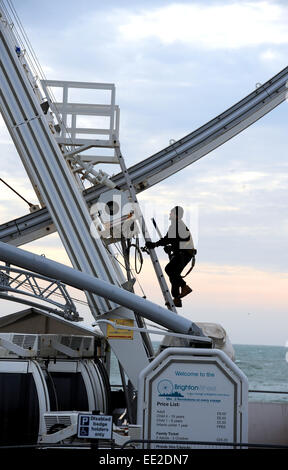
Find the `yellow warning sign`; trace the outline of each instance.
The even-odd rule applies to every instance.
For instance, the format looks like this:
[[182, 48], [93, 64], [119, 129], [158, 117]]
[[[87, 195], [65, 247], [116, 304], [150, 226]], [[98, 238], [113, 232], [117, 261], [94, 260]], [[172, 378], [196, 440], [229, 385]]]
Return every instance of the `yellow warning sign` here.
[[[107, 327], [107, 338], [110, 339], [125, 339], [132, 340], [133, 338], [133, 330], [125, 329], [118, 329], [113, 327], [112, 325], [108, 324]], [[134, 320], [132, 319], [109, 319], [110, 321], [118, 324], [118, 325], [134, 327]]]

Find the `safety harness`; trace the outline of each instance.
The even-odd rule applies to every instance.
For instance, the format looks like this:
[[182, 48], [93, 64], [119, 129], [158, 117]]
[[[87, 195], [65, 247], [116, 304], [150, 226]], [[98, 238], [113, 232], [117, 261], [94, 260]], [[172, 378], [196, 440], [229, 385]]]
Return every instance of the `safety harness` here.
[[185, 275], [181, 276], [182, 278], [183, 279], [188, 276], [193, 269], [195, 265], [196, 259], [197, 250], [196, 249], [192, 250], [194, 251], [191, 261], [191, 265], [189, 269]]

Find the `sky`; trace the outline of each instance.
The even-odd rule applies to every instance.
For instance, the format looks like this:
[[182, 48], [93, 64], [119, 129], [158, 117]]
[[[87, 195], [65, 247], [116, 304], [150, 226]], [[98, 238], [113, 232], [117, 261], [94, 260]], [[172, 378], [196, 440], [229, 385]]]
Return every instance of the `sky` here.
[[[288, 3], [280, 0], [220, 1], [145, 1], [51, 0], [45, 3], [34, 0], [13, 0], [15, 6], [47, 78], [51, 79], [115, 83], [117, 103], [120, 107], [120, 143], [127, 166], [137, 163], [169, 145], [170, 140], [183, 137], [227, 109], [288, 65]], [[150, 219], [156, 217], [162, 232], [168, 228], [168, 215], [172, 206], [183, 205], [184, 219], [191, 229], [198, 252], [196, 266], [187, 281], [194, 292], [184, 299], [180, 313], [193, 321], [219, 323], [224, 327], [232, 343], [249, 344], [288, 345], [288, 287], [288, 211], [287, 189], [288, 185], [287, 135], [288, 102], [284, 102], [265, 117], [222, 146], [188, 167], [140, 195], [139, 199], [154, 239], [158, 236], [152, 231]], [[37, 202], [29, 181], [3, 122], [0, 119], [0, 140], [2, 159], [0, 176], [31, 202]], [[27, 205], [5, 187], [1, 186], [0, 224], [27, 213]], [[64, 263], [70, 263], [56, 234], [22, 247]], [[149, 259], [145, 256], [143, 269], [137, 281], [137, 293], [143, 290], [150, 299], [162, 305], [163, 301]], [[22, 307], [2, 303], [0, 307], [9, 313]], [[167, 261], [165, 253], [158, 247], [158, 254], [163, 268]]]

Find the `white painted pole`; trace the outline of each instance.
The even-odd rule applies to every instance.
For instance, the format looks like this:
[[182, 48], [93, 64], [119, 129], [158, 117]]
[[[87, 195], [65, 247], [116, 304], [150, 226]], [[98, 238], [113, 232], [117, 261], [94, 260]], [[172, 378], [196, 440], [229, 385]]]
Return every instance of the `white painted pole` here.
[[135, 294], [102, 280], [54, 261], [7, 244], [0, 241], [0, 260], [12, 265], [14, 265], [54, 279], [59, 280], [73, 287], [87, 291], [116, 302], [130, 309], [146, 318], [167, 328], [177, 333], [186, 334], [190, 334], [196, 336], [204, 336], [202, 330], [195, 324], [189, 320], [174, 313], [173, 312]]

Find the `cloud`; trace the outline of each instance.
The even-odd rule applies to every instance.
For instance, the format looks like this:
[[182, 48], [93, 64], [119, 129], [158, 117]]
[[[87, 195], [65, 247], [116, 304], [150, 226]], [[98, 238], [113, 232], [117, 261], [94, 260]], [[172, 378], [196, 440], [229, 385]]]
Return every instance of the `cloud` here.
[[288, 9], [286, 5], [269, 1], [244, 1], [223, 4], [219, 3], [215, 5], [204, 5], [200, 3], [191, 4], [177, 3], [147, 11], [143, 10], [138, 14], [129, 14], [126, 23], [119, 27], [120, 32], [127, 41], [142, 41], [143, 39], [156, 38], [163, 44], [182, 43], [206, 49], [236, 49], [245, 47], [271, 44], [278, 45], [288, 43]]
[[214, 170], [214, 175], [204, 176], [199, 179], [199, 183], [208, 184], [217, 184], [218, 189], [222, 188], [221, 192], [225, 191], [237, 193], [241, 193], [251, 191], [256, 191], [263, 190], [267, 192], [271, 191], [284, 189], [287, 188], [288, 179], [288, 175], [282, 172], [276, 173], [268, 173], [252, 171], [245, 171], [229, 174], [222, 174]]
[[281, 61], [283, 60], [283, 55], [278, 52], [277, 50], [270, 48], [268, 48], [259, 55], [260, 60], [264, 62], [268, 62]]

